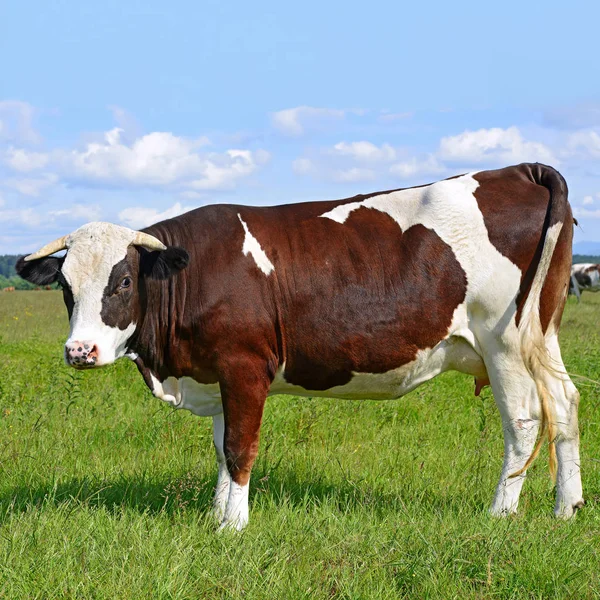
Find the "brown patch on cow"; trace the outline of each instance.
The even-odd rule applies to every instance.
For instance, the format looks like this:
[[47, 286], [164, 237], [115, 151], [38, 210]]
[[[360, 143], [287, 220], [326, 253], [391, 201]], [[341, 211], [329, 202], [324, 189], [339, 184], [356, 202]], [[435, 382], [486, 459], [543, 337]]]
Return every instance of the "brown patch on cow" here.
[[583, 271], [586, 273], [590, 273], [595, 271], [600, 273], [600, 265], [593, 265], [589, 267], [588, 267]]
[[[516, 323], [520, 322], [520, 314], [537, 268], [542, 250], [545, 227], [552, 224], [548, 219], [549, 189], [539, 183], [539, 172], [545, 169], [555, 173], [552, 169], [538, 165], [524, 164], [503, 169], [481, 172], [473, 176], [480, 184], [474, 194], [483, 217], [490, 241], [500, 253], [516, 265], [522, 272], [520, 291], [517, 301]], [[545, 333], [554, 314], [564, 301], [563, 295], [568, 288], [571, 261], [572, 215], [569, 207], [540, 299], [540, 319]]]
[[[131, 300], [138, 296], [136, 261], [130, 259], [137, 250], [130, 248], [125, 258], [114, 265], [111, 271], [107, 285], [104, 290], [102, 300], [101, 318], [103, 323], [110, 327], [116, 327], [124, 331], [131, 323], [136, 321], [139, 304]], [[125, 278], [131, 282], [129, 287], [120, 287]]]
[[465, 300], [466, 276], [451, 249], [435, 232], [421, 225], [416, 225], [403, 232], [390, 216], [374, 209], [361, 207], [351, 212], [344, 224], [320, 216], [281, 226], [290, 232], [280, 239], [276, 230], [250, 213], [243, 216], [252, 232], [274, 262], [279, 301], [278, 311], [282, 342], [281, 354], [286, 366], [284, 376], [287, 382], [312, 390], [324, 390], [348, 383], [355, 372], [384, 373], [413, 361], [419, 350], [433, 347], [448, 334], [455, 308]]
[[256, 357], [245, 355], [239, 355], [232, 362], [224, 361], [221, 365], [221, 389], [225, 421], [224, 449], [229, 473], [236, 483], [243, 486], [248, 484], [252, 467], [258, 452], [260, 432], [264, 405], [271, 380]]
[[[540, 317], [542, 328], [545, 334], [552, 320], [556, 331], [559, 330], [566, 301], [568, 294], [572, 261], [573, 228], [570, 224], [570, 220], [566, 219], [561, 231], [541, 294], [540, 303]], [[571, 214], [571, 210], [568, 206], [568, 213]]]

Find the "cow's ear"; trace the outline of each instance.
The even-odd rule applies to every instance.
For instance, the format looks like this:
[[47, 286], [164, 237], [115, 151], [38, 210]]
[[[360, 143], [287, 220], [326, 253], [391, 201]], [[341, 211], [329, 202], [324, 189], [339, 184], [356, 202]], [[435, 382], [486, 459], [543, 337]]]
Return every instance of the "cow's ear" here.
[[145, 252], [141, 258], [141, 272], [147, 277], [160, 280], [167, 279], [183, 270], [189, 264], [189, 255], [187, 251], [180, 247], [172, 246], [160, 251]]
[[24, 261], [25, 257], [21, 256], [18, 260], [15, 266], [18, 275], [24, 279], [36, 285], [49, 285], [57, 281], [63, 261], [65, 259], [50, 256], [30, 261]]

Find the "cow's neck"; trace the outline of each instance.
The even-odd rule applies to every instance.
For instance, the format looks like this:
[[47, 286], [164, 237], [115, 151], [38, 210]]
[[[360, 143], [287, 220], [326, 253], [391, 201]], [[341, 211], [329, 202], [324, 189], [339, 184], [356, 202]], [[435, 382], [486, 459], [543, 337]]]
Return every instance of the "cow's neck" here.
[[185, 283], [176, 286], [174, 280], [171, 278], [163, 281], [149, 280], [145, 282], [145, 288], [140, 299], [142, 306], [141, 312], [142, 316], [135, 335], [130, 344], [130, 351], [136, 354], [147, 369], [151, 370], [154, 375], [162, 380], [169, 376], [180, 377], [185, 374], [178, 348], [180, 344], [174, 342], [179, 339], [179, 334], [185, 303]]

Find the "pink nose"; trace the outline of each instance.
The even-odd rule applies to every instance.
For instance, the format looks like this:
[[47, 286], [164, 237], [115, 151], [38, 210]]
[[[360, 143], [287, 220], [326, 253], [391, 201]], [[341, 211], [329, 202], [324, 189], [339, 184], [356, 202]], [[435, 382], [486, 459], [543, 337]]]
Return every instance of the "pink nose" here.
[[91, 367], [95, 366], [98, 356], [98, 350], [96, 345], [89, 341], [73, 341], [65, 344], [65, 356], [68, 364], [74, 367]]

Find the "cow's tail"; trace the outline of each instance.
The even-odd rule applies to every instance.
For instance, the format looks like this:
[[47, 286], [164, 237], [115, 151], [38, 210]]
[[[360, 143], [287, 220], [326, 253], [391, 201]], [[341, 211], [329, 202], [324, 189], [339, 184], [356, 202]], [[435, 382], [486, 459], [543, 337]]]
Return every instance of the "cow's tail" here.
[[532, 453], [522, 468], [509, 476], [514, 477], [520, 475], [527, 470], [537, 456], [547, 435], [549, 445], [549, 465], [552, 478], [556, 479], [557, 464], [555, 443], [556, 433], [555, 401], [548, 387], [548, 379], [558, 370], [547, 349], [540, 317], [540, 300], [542, 291], [562, 228], [570, 212], [568, 201], [568, 190], [564, 178], [553, 168], [538, 164], [531, 164], [530, 169], [532, 180], [536, 183], [545, 187], [549, 190], [550, 197], [541, 238], [535, 257], [530, 268], [533, 272], [533, 279], [523, 305], [519, 327], [521, 352], [525, 365], [535, 382], [541, 405], [541, 432]]

